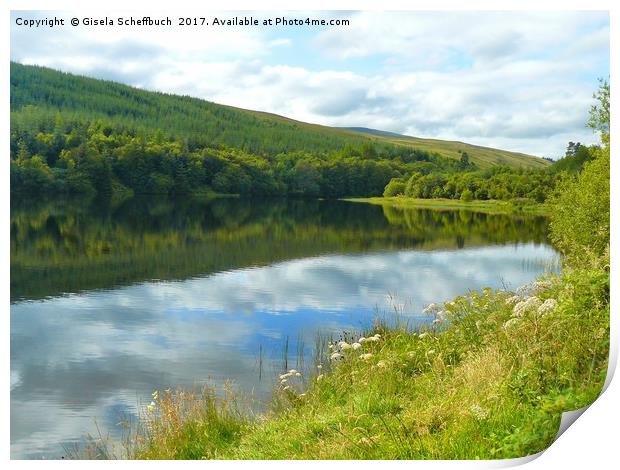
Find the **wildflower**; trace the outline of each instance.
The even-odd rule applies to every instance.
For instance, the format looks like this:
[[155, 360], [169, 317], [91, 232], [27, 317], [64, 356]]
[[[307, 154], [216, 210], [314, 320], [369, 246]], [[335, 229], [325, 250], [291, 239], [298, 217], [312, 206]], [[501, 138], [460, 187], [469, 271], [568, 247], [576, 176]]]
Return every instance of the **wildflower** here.
[[373, 357], [372, 353], [365, 353], [367, 354], [362, 354], [358, 357], [362, 360], [367, 360]]
[[427, 306], [427, 307], [423, 309], [423, 313], [428, 314], [432, 313], [434, 311], [439, 309], [439, 307], [437, 304], [433, 303], [432, 303]]
[[534, 291], [538, 292], [544, 290], [550, 289], [552, 286], [552, 284], [550, 280], [539, 280], [532, 283], [532, 287]]
[[504, 329], [509, 329], [516, 325], [520, 322], [520, 318], [518, 317], [514, 317], [505, 322], [503, 326]]
[[287, 372], [291, 375], [294, 375], [298, 373], [299, 372], [295, 369], [292, 369]]
[[432, 325], [436, 325], [441, 323], [442, 321], [442, 320], [438, 318], [438, 319], [433, 320]]
[[543, 304], [538, 307], [538, 313], [542, 316], [544, 316], [556, 310], [558, 306], [558, 302], [554, 299], [551, 298], [546, 300]]
[[362, 338], [361, 336], [358, 340], [358, 344], [359, 342], [360, 344], [366, 341], [366, 338], [362, 336]]
[[288, 378], [289, 376], [288, 372], [287, 374], [283, 374], [279, 376], [280, 381], [281, 380], [284, 380]]
[[353, 350], [356, 350], [362, 347], [362, 345], [358, 342], [356, 342], [351, 345], [351, 346]]
[[353, 346], [347, 343], [345, 343], [341, 345], [341, 350], [344, 351], [350, 350], [352, 347]]
[[489, 415], [489, 411], [476, 404], [475, 404], [470, 407], [470, 411], [475, 418], [479, 420], [483, 420], [487, 419]]
[[380, 337], [376, 335], [371, 337], [366, 338], [366, 342], [376, 342], [380, 340]]
[[152, 394], [153, 400], [157, 401], [156, 400], [158, 399], [158, 392], [156, 389]]
[[517, 295], [516, 295], [509, 297], [505, 302], [506, 305], [513, 305], [520, 301], [521, 297]]
[[513, 310], [513, 316], [518, 317], [523, 317], [526, 312], [529, 312], [537, 309], [541, 306], [542, 302], [539, 298], [535, 296], [530, 296], [532, 297], [527, 297], [521, 301], [516, 304]]
[[526, 284], [517, 288], [516, 291], [518, 293], [523, 294], [527, 293], [530, 290], [531, 286]]
[[338, 343], [338, 347], [342, 348], [346, 346], [347, 345], [349, 344], [345, 341], [341, 341]]
[[306, 397], [306, 393], [303, 393], [299, 395], [299, 398], [304, 398]]
[[387, 368], [388, 364], [386, 361], [382, 360], [377, 363], [377, 367], [382, 368]]
[[283, 378], [280, 382], [281, 385], [285, 385], [288, 381], [286, 378], [284, 380]]
[[318, 364], [317, 367], [319, 370], [323, 368], [322, 364]]
[[437, 314], [439, 319], [443, 321], [444, 320], [445, 320], [448, 314], [448, 311], [444, 310], [442, 310]]
[[419, 333], [419, 338], [422, 339], [423, 339], [428, 336], [429, 336], [428, 332], [424, 332], [420, 334]]
[[337, 353], [333, 353], [330, 357], [331, 360], [339, 360], [343, 357], [341, 353], [335, 352]]
[[295, 373], [295, 377], [301, 377], [301, 373], [297, 372]]
[[434, 354], [435, 352], [435, 350], [433, 349], [431, 349], [426, 352], [426, 356], [429, 356]]
[[381, 335], [380, 334], [376, 334], [372, 337], [375, 338], [377, 340], [381, 339]]
[[282, 389], [285, 391], [290, 390], [290, 386], [287, 386]]
[[316, 379], [318, 381], [322, 380], [324, 376], [323, 374], [319, 374]]
[[147, 406], [147, 410], [149, 413], [153, 413], [155, 411], [156, 407], [156, 403], [153, 401], [148, 405]]
[[411, 358], [415, 358], [417, 355], [418, 354], [414, 351], [409, 351], [407, 354], [408, 357]]

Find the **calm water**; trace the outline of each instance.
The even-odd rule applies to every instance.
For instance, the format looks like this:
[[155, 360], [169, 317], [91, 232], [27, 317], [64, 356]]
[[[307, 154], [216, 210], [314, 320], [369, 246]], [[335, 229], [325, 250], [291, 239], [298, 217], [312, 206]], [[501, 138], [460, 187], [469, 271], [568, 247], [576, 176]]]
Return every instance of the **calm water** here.
[[237, 200], [197, 201], [154, 200], [150, 198], [110, 204], [57, 201], [38, 205], [18, 204], [11, 210], [11, 458], [59, 458], [65, 454], [62, 446], [71, 446], [88, 433], [121, 434], [120, 421], [136, 416], [139, 405], [149, 403], [152, 390], [232, 380], [236, 386], [264, 400], [274, 383], [274, 376], [283, 366], [283, 348], [288, 343], [288, 367], [311, 365], [316, 336], [364, 327], [399, 303], [414, 323], [428, 320], [421, 314], [422, 306], [482, 287], [519, 286], [557, 265], [557, 255], [546, 239], [547, 228], [545, 219], [493, 216], [459, 211], [397, 210], [344, 202], [274, 200], [259, 202]]

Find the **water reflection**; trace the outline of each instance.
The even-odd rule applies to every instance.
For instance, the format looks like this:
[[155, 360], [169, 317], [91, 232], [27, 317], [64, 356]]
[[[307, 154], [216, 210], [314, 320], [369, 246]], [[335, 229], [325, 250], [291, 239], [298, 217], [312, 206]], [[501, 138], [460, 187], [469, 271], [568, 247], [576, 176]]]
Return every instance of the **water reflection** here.
[[[315, 334], [363, 326], [376, 312], [390, 309], [387, 294], [394, 294], [407, 305], [406, 313], [417, 319], [423, 305], [484, 286], [519, 285], [530, 280], [555, 261], [555, 251], [544, 242], [545, 221], [473, 214], [418, 212], [384, 214], [382, 208], [355, 204], [287, 202], [246, 203], [242, 201], [182, 204], [166, 201], [156, 204], [134, 201], [103, 212], [50, 205], [12, 211], [12, 272], [19, 275], [12, 286], [11, 331], [11, 457], [59, 457], [63, 452], [61, 446], [95, 430], [95, 418], [104, 431], [118, 434], [121, 415], [135, 416], [138, 402], [148, 400], [152, 390], [232, 379], [242, 389], [264, 398], [273, 384], [270, 373], [281, 366], [281, 348], [288, 340], [292, 364], [310, 360]], [[258, 350], [263, 347], [268, 380], [259, 381]]]

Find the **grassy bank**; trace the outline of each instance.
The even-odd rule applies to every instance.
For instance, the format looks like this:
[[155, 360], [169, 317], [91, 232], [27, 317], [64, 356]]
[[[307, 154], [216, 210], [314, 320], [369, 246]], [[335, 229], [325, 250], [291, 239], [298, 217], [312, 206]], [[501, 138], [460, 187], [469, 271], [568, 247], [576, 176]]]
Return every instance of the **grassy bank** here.
[[187, 392], [160, 392], [145, 413], [144, 429], [135, 441], [130, 457], [144, 459], [344, 459], [462, 459], [519, 457], [541, 451], [551, 443], [558, 429], [561, 413], [587, 405], [598, 396], [606, 375], [609, 335], [609, 274], [600, 270], [578, 270], [540, 280], [515, 292], [485, 290], [456, 298], [444, 305], [428, 307], [433, 320], [425, 330], [413, 332], [403, 323], [390, 327], [377, 323], [371, 331], [361, 333], [366, 339], [378, 334], [377, 340], [360, 340], [357, 335], [343, 337], [347, 344], [335, 342], [329, 357], [302, 376], [288, 372], [275, 392], [271, 410], [259, 418], [246, 411], [230, 393], [226, 399], [217, 399], [208, 390], [199, 397]]
[[550, 212], [550, 207], [545, 204], [541, 204], [530, 201], [511, 201], [489, 200], [482, 201], [478, 200], [467, 202], [459, 200], [447, 199], [421, 199], [402, 196], [389, 197], [353, 198], [343, 199], [350, 202], [356, 202], [395, 207], [400, 209], [413, 208], [444, 210], [467, 210], [492, 214], [515, 214], [548, 215]]

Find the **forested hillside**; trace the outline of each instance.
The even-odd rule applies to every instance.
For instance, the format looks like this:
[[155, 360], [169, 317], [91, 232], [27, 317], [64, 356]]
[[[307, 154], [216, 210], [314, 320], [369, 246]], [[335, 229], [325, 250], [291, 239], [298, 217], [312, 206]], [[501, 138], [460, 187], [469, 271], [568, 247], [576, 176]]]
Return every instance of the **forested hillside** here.
[[[220, 193], [335, 197], [380, 195], [392, 178], [408, 178], [412, 175], [455, 174], [487, 168], [492, 164], [502, 164], [507, 168], [545, 166], [544, 160], [532, 157], [490, 149], [484, 149], [485, 159], [478, 157], [480, 147], [466, 146], [445, 151], [447, 143], [420, 139], [396, 143], [384, 136], [302, 123], [278, 116], [219, 105], [198, 99], [141, 90], [115, 83], [72, 75], [41, 67], [11, 63], [11, 190], [22, 193], [92, 193], [109, 194], [116, 192], [175, 194], [211, 191]], [[532, 170], [509, 170], [529, 174]], [[434, 148], [429, 142], [443, 143]]]

